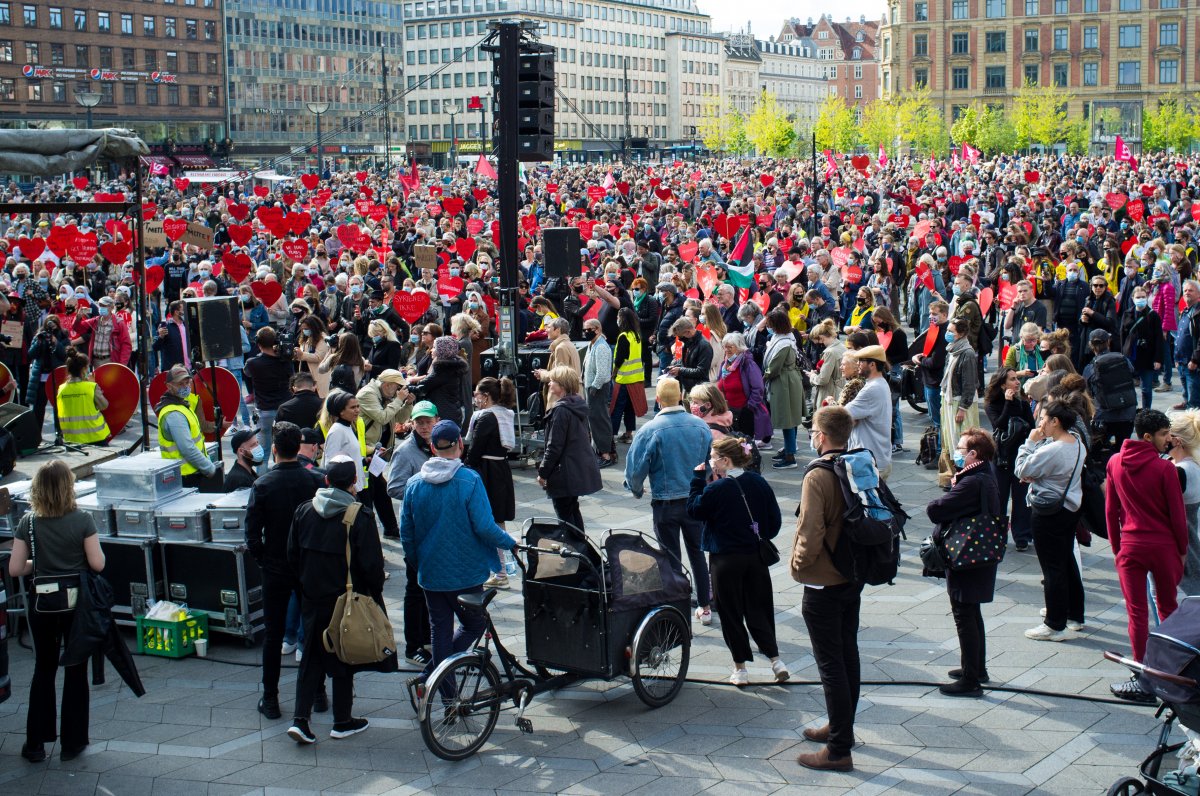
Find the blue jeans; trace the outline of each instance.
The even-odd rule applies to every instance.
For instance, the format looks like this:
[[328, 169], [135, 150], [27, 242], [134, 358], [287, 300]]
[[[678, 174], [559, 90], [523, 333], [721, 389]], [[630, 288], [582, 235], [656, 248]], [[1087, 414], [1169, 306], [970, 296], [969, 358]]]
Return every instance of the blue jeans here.
[[[1175, 332], [1164, 332], [1164, 362], [1168, 363], [1174, 361], [1174, 348]], [[1165, 385], [1170, 386], [1172, 382], [1172, 367], [1164, 367], [1162, 373]]]
[[302, 650], [304, 645], [304, 631], [301, 614], [300, 600], [294, 592], [288, 604], [283, 639], [284, 643], [297, 644]]
[[797, 428], [793, 428], [783, 429], [784, 453], [787, 456], [794, 457], [797, 452]]
[[1142, 402], [1142, 409], [1151, 409], [1153, 393], [1153, 388], [1158, 372], [1152, 369], [1137, 372], [1137, 376], [1140, 380], [1141, 384]]
[[[482, 592], [482, 585], [460, 590], [440, 592], [425, 590], [425, 597], [429, 612], [432, 648], [432, 658], [421, 675], [427, 678], [441, 662], [452, 655], [469, 650], [486, 631], [486, 620], [483, 612], [467, 608], [458, 602], [458, 596], [464, 594], [477, 594]], [[455, 628], [455, 616], [461, 625]]]
[[[903, 425], [900, 410], [900, 396], [898, 392], [893, 394], [893, 414], [892, 431], [891, 433], [893, 446], [902, 445], [903, 441]], [[901, 366], [896, 365], [891, 368], [892, 375], [897, 378], [901, 378], [903, 370]]]
[[940, 454], [941, 446], [940, 425], [941, 393], [939, 387], [924, 385], [924, 393], [927, 406], [927, 413], [931, 423], [938, 430], [937, 439], [937, 450]]
[[[234, 376], [239, 386], [239, 412], [242, 425], [250, 426], [250, 415], [248, 407], [244, 399], [245, 390], [244, 385], [242, 367], [235, 369], [230, 369]], [[264, 445], [264, 449], [268, 451], [268, 447]]]
[[1189, 370], [1186, 363], [1181, 363], [1180, 370], [1180, 380], [1183, 387], [1184, 395], [1184, 400], [1189, 408], [1200, 409], [1200, 367], [1196, 370]]
[[277, 410], [263, 410], [259, 409], [259, 418], [260, 430], [259, 434], [265, 453], [263, 464], [259, 466], [259, 475], [265, 473], [269, 466], [272, 455], [272, 434]]

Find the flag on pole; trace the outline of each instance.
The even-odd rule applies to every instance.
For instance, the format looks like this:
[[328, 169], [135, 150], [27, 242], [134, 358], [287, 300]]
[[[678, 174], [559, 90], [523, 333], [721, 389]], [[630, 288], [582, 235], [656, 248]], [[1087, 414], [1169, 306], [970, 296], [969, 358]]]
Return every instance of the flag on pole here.
[[931, 181], [936, 181], [937, 177], [936, 163], [933, 155], [931, 153], [929, 164], [928, 176]]
[[878, 155], [877, 162], [880, 167], [886, 167], [889, 161], [887, 157], [886, 152], [884, 146], [880, 143], [878, 150]]
[[152, 163], [150, 167], [150, 172], [152, 176], [158, 176], [167, 175], [169, 172], [169, 167], [160, 163]]
[[486, 155], [480, 154], [475, 171], [478, 175], [492, 179], [497, 179], [497, 173], [491, 164]]
[[603, 188], [606, 190], [611, 189], [615, 185], [615, 181], [611, 170], [609, 170], [603, 183]]
[[751, 240], [751, 226], [743, 227], [742, 233], [735, 243], [726, 264], [729, 283], [739, 288], [751, 288], [754, 284], [753, 244]]
[[957, 148], [956, 150], [952, 150], [951, 162], [955, 172], [961, 174], [963, 169], [959, 157]]
[[1118, 161], [1123, 161], [1127, 162], [1133, 160], [1133, 156], [1131, 150], [1121, 136], [1117, 134], [1114, 149], [1114, 159]]
[[962, 156], [965, 161], [972, 164], [978, 163], [981, 154], [979, 150], [964, 142], [962, 146]]
[[827, 167], [825, 173], [825, 178], [828, 182], [838, 171], [837, 166], [830, 149], [826, 149], [822, 150], [827, 162]]

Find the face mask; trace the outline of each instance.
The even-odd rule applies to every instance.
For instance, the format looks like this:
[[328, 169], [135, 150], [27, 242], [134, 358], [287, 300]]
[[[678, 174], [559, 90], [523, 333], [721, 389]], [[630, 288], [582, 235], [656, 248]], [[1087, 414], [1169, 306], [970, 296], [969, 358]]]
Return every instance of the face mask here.
[[939, 261], [937, 262], [945, 262], [947, 261], [947, 257], [943, 256], [938, 256], [937, 260]]
[[40, 287], [44, 288], [48, 286], [49, 280], [47, 277], [39, 277], [38, 282]]
[[868, 303], [866, 298], [861, 297], [857, 299], [857, 304], [860, 306], [864, 306]]
[[199, 270], [199, 274], [201, 278], [206, 279], [211, 276], [211, 271], [207, 270]]
[[326, 287], [327, 293], [332, 294], [336, 293], [337, 288], [336, 284], [331, 284]]
[[459, 277], [461, 269], [456, 268], [452, 268], [448, 270], [451, 277]]
[[583, 335], [586, 339], [591, 340], [596, 337], [596, 330], [589, 328], [583, 330]]
[[1137, 268], [1124, 268], [1126, 276], [1130, 277], [1134, 277], [1137, 273]]
[[373, 342], [377, 344], [381, 342], [384, 338], [380, 335], [373, 335], [371, 338]]
[[961, 295], [962, 291], [961, 287], [957, 284], [952, 285], [952, 292], [955, 297]]
[[190, 386], [186, 386], [179, 389], [176, 395], [181, 399], [186, 400], [191, 394], [192, 390]]
[[963, 452], [956, 450], [953, 454], [953, 459], [955, 466], [959, 468], [963, 468], [965, 464], [965, 455]]
[[710, 411], [710, 407], [703, 405], [699, 405], [693, 404], [691, 407], [691, 413], [698, 417], [703, 417]]
[[98, 308], [98, 312], [100, 316], [107, 316], [109, 312], [108, 308], [102, 306]]
[[467, 304], [468, 309], [479, 309], [480, 307], [479, 303], [472, 301]]
[[1135, 307], [1139, 309], [1143, 309], [1147, 306], [1148, 302], [1148, 298], [1134, 298], [1134, 303]]
[[1120, 230], [1124, 230], [1128, 228], [1128, 224], [1125, 222], [1121, 222], [1120, 225]]
[[244, 296], [240, 299], [243, 306], [249, 307], [253, 306], [253, 301], [251, 297], [247, 296]]
[[353, 294], [358, 294], [362, 293], [363, 287], [357, 284], [350, 287], [350, 292]]
[[263, 446], [260, 444], [250, 451], [249, 456], [252, 463], [259, 464], [263, 463], [265, 456], [265, 452]]
[[409, 338], [410, 344], [415, 345], [419, 343], [420, 338], [418, 334], [412, 334]]
[[1086, 242], [1085, 238], [1081, 237], [1077, 237], [1076, 242], [1081, 245], [1084, 245]]
[[318, 275], [318, 269], [314, 268], [305, 269], [307, 274], [310, 277]]
[[1067, 280], [1073, 282], [1078, 280], [1079, 276], [1078, 272], [1074, 271], [1067, 271]]
[[953, 331], [947, 330], [945, 334], [945, 339], [947, 343], [952, 343], [956, 339], [956, 335]]
[[312, 335], [312, 330], [310, 329], [304, 329], [302, 333], [304, 337], [311, 337]]
[[634, 298], [640, 298], [644, 292], [639, 289], [634, 289], [630, 291]]

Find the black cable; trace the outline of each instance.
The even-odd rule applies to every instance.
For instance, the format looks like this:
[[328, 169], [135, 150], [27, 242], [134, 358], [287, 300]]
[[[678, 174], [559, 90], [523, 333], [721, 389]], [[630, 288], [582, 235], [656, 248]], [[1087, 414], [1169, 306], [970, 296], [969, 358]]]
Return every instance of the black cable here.
[[583, 120], [586, 126], [590, 129], [594, 136], [609, 144], [615, 151], [624, 148], [615, 141], [604, 136], [600, 132], [598, 126], [594, 123], [580, 110], [575, 102], [570, 98], [556, 85], [555, 90], [563, 102], [577, 115]]

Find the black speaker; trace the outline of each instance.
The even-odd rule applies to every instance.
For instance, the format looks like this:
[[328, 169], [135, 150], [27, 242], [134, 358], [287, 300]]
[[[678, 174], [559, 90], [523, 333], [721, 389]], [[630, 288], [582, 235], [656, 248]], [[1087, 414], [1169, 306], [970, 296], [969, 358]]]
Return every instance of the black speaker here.
[[224, 297], [208, 297], [185, 300], [185, 316], [187, 325], [188, 343], [191, 350], [191, 358], [196, 364], [240, 356], [242, 351], [239, 329], [240, 319], [236, 296]]
[[543, 241], [546, 277], [572, 278], [580, 275], [582, 271], [580, 264], [580, 250], [582, 246], [579, 228], [574, 227], [560, 227], [543, 229]]
[[41, 434], [34, 415], [31, 409], [17, 403], [11, 402], [0, 406], [0, 425], [12, 434], [18, 455], [23, 456], [33, 453], [39, 446], [41, 442]]

